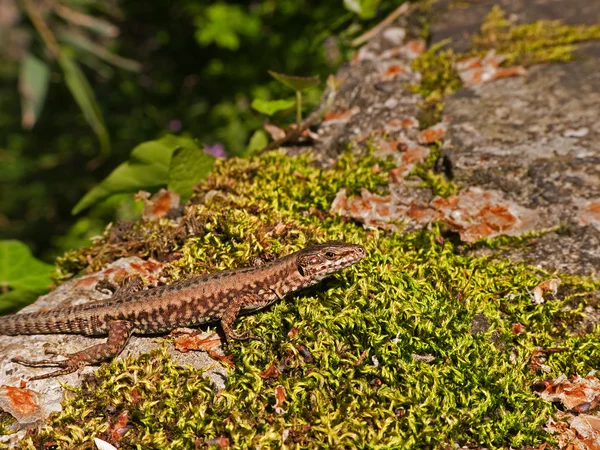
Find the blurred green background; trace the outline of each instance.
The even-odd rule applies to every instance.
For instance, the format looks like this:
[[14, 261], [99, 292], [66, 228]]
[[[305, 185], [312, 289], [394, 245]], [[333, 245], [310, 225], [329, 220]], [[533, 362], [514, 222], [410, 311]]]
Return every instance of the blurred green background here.
[[[195, 138], [209, 146], [211, 153], [223, 156], [244, 156], [250, 136], [267, 120], [283, 125], [295, 121], [294, 108], [268, 117], [250, 108], [253, 99], [293, 99], [295, 93], [270, 77], [267, 70], [298, 76], [319, 75], [322, 81], [352, 55], [351, 41], [391, 12], [402, 1], [356, 0], [304, 1], [300, 0], [236, 1], [207, 2], [192, 0], [165, 2], [99, 0], [1, 0], [0, 5], [0, 239], [17, 239], [26, 243], [38, 258], [51, 262], [56, 255], [88, 243], [90, 237], [100, 234], [111, 220], [136, 218], [140, 210], [129, 194], [115, 196], [75, 216], [70, 212], [82, 196], [127, 158], [134, 146], [168, 133]], [[304, 93], [305, 115], [318, 101], [322, 87]]]

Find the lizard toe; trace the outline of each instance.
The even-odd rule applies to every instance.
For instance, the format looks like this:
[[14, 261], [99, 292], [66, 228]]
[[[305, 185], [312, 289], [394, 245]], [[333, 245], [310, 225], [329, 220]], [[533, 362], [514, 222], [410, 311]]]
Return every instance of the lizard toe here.
[[32, 367], [64, 367], [64, 363], [67, 361], [58, 361], [46, 359], [47, 360], [30, 360], [19, 357], [14, 357], [16, 358], [12, 358], [12, 362], [14, 362], [25, 366]]
[[246, 330], [247, 331], [239, 332], [233, 331], [229, 333], [226, 337], [228, 342], [235, 340], [243, 341], [247, 340], [256, 339], [256, 338], [250, 331]]
[[53, 377], [70, 374], [78, 370], [81, 367], [77, 365], [70, 365], [56, 371], [28, 378], [28, 381], [40, 380]]

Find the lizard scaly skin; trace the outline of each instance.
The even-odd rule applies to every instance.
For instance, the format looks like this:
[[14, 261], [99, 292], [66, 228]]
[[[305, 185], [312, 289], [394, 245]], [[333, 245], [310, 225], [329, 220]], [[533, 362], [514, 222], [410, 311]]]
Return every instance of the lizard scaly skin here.
[[59, 308], [48, 311], [0, 317], [0, 334], [13, 335], [59, 333], [72, 333], [90, 336], [108, 336], [107, 341], [76, 353], [65, 355], [67, 359], [33, 361], [17, 358], [12, 361], [34, 367], [60, 367], [57, 371], [31, 378], [29, 380], [41, 379], [71, 373], [82, 367], [113, 358], [121, 352], [132, 334], [153, 334], [164, 333], [178, 327], [195, 326], [219, 320], [227, 339], [247, 339], [248, 335], [235, 332], [232, 326], [238, 314], [253, 312], [269, 305], [289, 294], [317, 283], [326, 277], [359, 261], [365, 256], [365, 249], [359, 245], [332, 241], [303, 249], [295, 253], [255, 267], [223, 271], [178, 281], [171, 284], [144, 290], [137, 290], [130, 286], [124, 288], [110, 299], [72, 307]]

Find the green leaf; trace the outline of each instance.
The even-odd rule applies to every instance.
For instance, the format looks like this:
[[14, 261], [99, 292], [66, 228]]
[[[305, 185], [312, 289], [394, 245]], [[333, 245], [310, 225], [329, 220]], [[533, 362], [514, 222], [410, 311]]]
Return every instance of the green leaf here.
[[251, 105], [253, 109], [257, 110], [259, 112], [270, 116], [274, 114], [279, 111], [288, 109], [292, 107], [296, 104], [296, 100], [294, 99], [266, 100], [257, 98], [253, 100]]
[[52, 281], [50, 277], [55, 267], [40, 261], [33, 257], [29, 248], [21, 242], [14, 240], [2, 240], [0, 244], [0, 291], [11, 289], [0, 296], [0, 313], [5, 313], [31, 302], [39, 295], [47, 291]]
[[58, 60], [64, 74], [66, 85], [80, 108], [86, 120], [93, 130], [99, 139], [102, 153], [106, 154], [110, 152], [110, 140], [109, 135], [99, 108], [96, 101], [94, 93], [79, 66], [69, 54], [63, 50], [60, 54]]
[[268, 144], [269, 139], [267, 134], [264, 130], [258, 129], [260, 130], [255, 131], [251, 137], [247, 146], [246, 151], [246, 155], [251, 155], [264, 149]]
[[354, 12], [362, 19], [370, 19], [375, 17], [377, 8], [381, 0], [344, 0], [344, 7], [350, 11]]
[[318, 86], [320, 82], [319, 76], [306, 77], [292, 76], [275, 72], [269, 70], [268, 73], [274, 78], [286, 86], [296, 91], [302, 91], [314, 87]]
[[11, 314], [28, 305], [34, 302], [43, 292], [38, 293], [31, 291], [14, 290], [0, 295], [0, 315]]
[[170, 164], [169, 175], [168, 189], [179, 193], [183, 201], [187, 200], [193, 193], [193, 187], [210, 173], [214, 164], [215, 157], [207, 154], [191, 140], [188, 145], [177, 148], [173, 153]]
[[[74, 25], [73, 28], [80, 27], [86, 28], [100, 36], [112, 39], [117, 37], [119, 34], [119, 28], [113, 24], [103, 19], [86, 14], [84, 16], [81, 14], [65, 13], [69, 10], [63, 6], [59, 5], [57, 7], [53, 8], [55, 13], [60, 16], [66, 21]], [[76, 19], [84, 17], [84, 20], [78, 20]], [[70, 3], [73, 4], [72, 0]]]
[[74, 48], [93, 55], [113, 65], [130, 71], [137, 72], [141, 71], [141, 64], [137, 61], [114, 54], [101, 45], [95, 43], [82, 34], [75, 33], [67, 29], [59, 29], [58, 36], [61, 41], [74, 47]]
[[196, 40], [203, 46], [207, 46], [214, 43], [219, 47], [231, 50], [238, 50], [241, 42], [240, 36], [245, 36], [249, 38], [254, 38], [260, 36], [261, 24], [260, 18], [253, 14], [247, 12], [248, 7], [243, 7], [239, 5], [232, 5], [220, 2], [208, 6], [202, 15], [196, 21], [197, 30], [195, 34]]
[[43, 108], [47, 92], [50, 75], [50, 71], [47, 64], [30, 53], [28, 53], [23, 60], [20, 67], [19, 82], [19, 90], [21, 95], [22, 111], [22, 126], [27, 129], [32, 128], [36, 122]]
[[197, 147], [192, 139], [170, 135], [167, 135], [160, 139], [143, 143], [134, 148], [130, 155], [130, 160], [120, 165], [101, 182], [89, 191], [73, 208], [72, 213], [76, 214], [98, 202], [118, 193], [134, 192], [140, 189], [144, 189], [166, 185], [169, 181], [169, 171], [173, 152], [180, 147], [184, 148], [192, 146]]

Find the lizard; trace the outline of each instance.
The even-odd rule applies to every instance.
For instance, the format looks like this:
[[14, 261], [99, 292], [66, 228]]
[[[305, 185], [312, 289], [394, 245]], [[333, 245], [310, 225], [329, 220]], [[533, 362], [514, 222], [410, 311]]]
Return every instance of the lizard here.
[[257, 263], [252, 267], [221, 271], [202, 276], [194, 276], [165, 285], [142, 290], [142, 282], [125, 284], [115, 292], [111, 298], [71, 307], [61, 307], [41, 312], [23, 313], [0, 317], [0, 335], [58, 334], [79, 334], [92, 337], [107, 336], [106, 341], [75, 353], [67, 354], [52, 352], [66, 359], [27, 360], [19, 357], [13, 358], [13, 362], [32, 367], [55, 367], [59, 370], [30, 378], [30, 381], [69, 374], [89, 365], [112, 359], [123, 350], [132, 334], [148, 335], [165, 333], [179, 327], [196, 326], [219, 321], [228, 345], [233, 340], [243, 340], [251, 338], [251, 332], [240, 333], [232, 328], [238, 315], [253, 312], [266, 307], [292, 293], [315, 284], [327, 277], [359, 261], [366, 256], [365, 248], [360, 245], [334, 241], [324, 243], [311, 246], [281, 258]]

